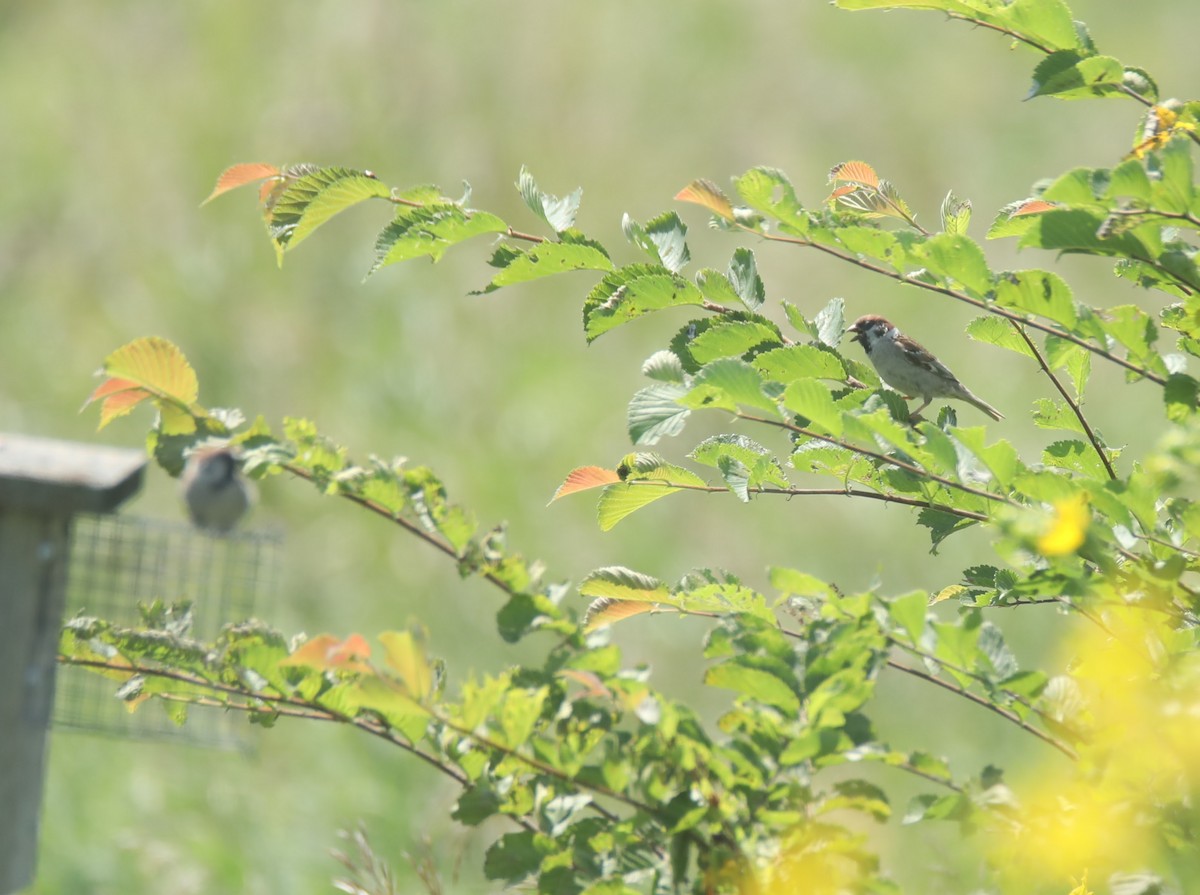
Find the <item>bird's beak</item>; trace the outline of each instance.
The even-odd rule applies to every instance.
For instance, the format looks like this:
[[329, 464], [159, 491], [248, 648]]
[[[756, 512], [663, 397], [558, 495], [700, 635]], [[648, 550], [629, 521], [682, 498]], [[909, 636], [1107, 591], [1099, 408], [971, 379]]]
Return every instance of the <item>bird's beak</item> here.
[[845, 330], [846, 333], [852, 333], [857, 334], [859, 331], [856, 325], [852, 325]]

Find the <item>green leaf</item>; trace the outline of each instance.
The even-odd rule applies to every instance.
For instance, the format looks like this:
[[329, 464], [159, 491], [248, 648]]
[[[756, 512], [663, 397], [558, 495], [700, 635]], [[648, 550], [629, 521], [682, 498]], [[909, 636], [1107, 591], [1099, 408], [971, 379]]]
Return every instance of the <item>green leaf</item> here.
[[953, 235], [965, 234], [970, 220], [972, 207], [970, 200], [958, 198], [951, 190], [943, 200], [940, 210], [943, 231], [948, 234]]
[[734, 180], [734, 186], [740, 196], [751, 208], [777, 220], [783, 232], [798, 236], [806, 234], [809, 228], [809, 220], [787, 176], [778, 169], [766, 167], [755, 167]]
[[841, 359], [833, 351], [810, 345], [793, 345], [770, 350], [755, 356], [750, 363], [768, 380], [789, 383], [797, 379], [807, 378], [826, 379], [842, 382], [846, 380], [846, 370]]
[[521, 166], [517, 187], [527, 206], [537, 215], [549, 224], [557, 232], [565, 231], [574, 226], [582, 196], [582, 188], [578, 188], [573, 192], [561, 199], [550, 194], [542, 192], [538, 187], [532, 175], [525, 166]]
[[1082, 396], [1090, 376], [1091, 366], [1091, 353], [1083, 347], [1066, 339], [1048, 334], [1045, 341], [1045, 359], [1052, 369], [1065, 368], [1072, 381], [1077, 398]]
[[683, 406], [695, 409], [704, 408], [714, 408], [737, 412], [742, 405], [768, 411], [774, 416], [778, 415], [777, 405], [762, 392], [763, 380], [761, 375], [754, 367], [738, 358], [721, 358], [706, 365], [693, 377], [693, 388], [679, 400]]
[[784, 680], [770, 671], [744, 664], [745, 656], [710, 667], [703, 680], [706, 685], [732, 690], [757, 701], [777, 708], [789, 716], [797, 716], [801, 707], [800, 700], [793, 688]]
[[1063, 0], [1015, 0], [1009, 3], [995, 3], [977, 0], [834, 0], [838, 7], [850, 10], [905, 8], [939, 10], [967, 20], [998, 26], [1002, 31], [1023, 37], [1052, 51], [1060, 49], [1089, 49], [1085, 36], [1077, 29], [1069, 8]]
[[552, 851], [547, 837], [538, 836], [528, 831], [505, 834], [488, 848], [484, 862], [484, 872], [487, 879], [502, 881], [510, 885], [517, 883], [539, 870], [543, 857]]
[[887, 611], [890, 618], [903, 629], [911, 643], [920, 645], [925, 627], [929, 600], [928, 595], [922, 591], [916, 591], [901, 597], [895, 598], [886, 603]]
[[1123, 93], [1125, 70], [1119, 61], [1111, 57], [1099, 55], [1084, 55], [1073, 50], [1061, 50], [1045, 57], [1035, 69], [1032, 86], [1027, 98], [1052, 95], [1061, 98], [1096, 97]]
[[656, 352], [642, 364], [642, 374], [649, 378], [668, 383], [683, 383], [685, 379], [685, 373], [680, 359], [673, 352], [664, 349]]
[[815, 316], [814, 322], [819, 340], [826, 345], [835, 349], [845, 335], [845, 301], [840, 297], [835, 297]]
[[804, 417], [836, 437], [840, 437], [843, 430], [842, 411], [835, 405], [828, 387], [818, 380], [810, 379], [799, 379], [790, 383], [784, 393], [783, 402], [787, 409]]
[[733, 289], [741, 300], [751, 311], [756, 311], [765, 301], [765, 288], [762, 280], [758, 273], [753, 252], [749, 248], [739, 247], [735, 251], [729, 267], [728, 280]]
[[452, 245], [482, 234], [507, 232], [508, 226], [503, 220], [487, 212], [471, 212], [451, 203], [416, 207], [400, 207], [394, 219], [380, 232], [375, 245], [375, 260], [367, 276], [385, 266], [405, 260], [427, 256], [436, 262]]
[[620, 566], [611, 566], [594, 570], [585, 577], [578, 587], [580, 594], [586, 597], [649, 602], [663, 602], [671, 596], [668, 586], [657, 578]]
[[1174, 373], [1168, 378], [1164, 391], [1164, 401], [1166, 405], [1166, 413], [1169, 420], [1179, 423], [1184, 422], [1197, 412], [1200, 395], [1200, 383], [1193, 377], [1180, 373]]
[[318, 168], [291, 182], [274, 203], [268, 215], [268, 230], [279, 250], [285, 251], [295, 247], [336, 214], [368, 198], [389, 198], [390, 188], [369, 173], [340, 167]]
[[627, 413], [627, 429], [632, 442], [639, 445], [653, 445], [664, 437], [672, 437], [681, 433], [691, 411], [677, 403], [690, 389], [682, 384], [665, 382], [655, 384], [639, 390], [630, 401]]
[[663, 268], [651, 265], [632, 265], [609, 272], [585, 299], [584, 308], [585, 334], [589, 342], [620, 325], [645, 314], [671, 307], [703, 304], [704, 298], [698, 287], [682, 277]]
[[742, 300], [725, 274], [711, 268], [704, 268], [696, 273], [696, 283], [705, 299], [711, 303], [727, 307]]
[[1061, 440], [1048, 445], [1043, 452], [1042, 461], [1044, 465], [1061, 469], [1098, 479], [1105, 479], [1106, 471], [1094, 448], [1090, 445], [1078, 440]]
[[1076, 432], [1083, 434], [1084, 430], [1077, 417], [1066, 404], [1048, 399], [1036, 399], [1033, 420], [1038, 427], [1049, 429], [1059, 429]]
[[644, 506], [681, 489], [674, 484], [703, 488], [708, 486], [702, 479], [689, 470], [668, 464], [651, 455], [637, 455], [623, 483], [606, 486], [598, 502], [598, 521], [602, 531], [610, 530], [625, 517]]
[[612, 271], [613, 265], [602, 245], [585, 239], [570, 242], [543, 242], [528, 250], [517, 250], [505, 245], [497, 249], [490, 262], [492, 266], [502, 268], [482, 290], [478, 290], [471, 294], [486, 294], [507, 286], [573, 270], [589, 270]]
[[963, 234], [940, 233], [931, 237], [915, 249], [914, 253], [932, 273], [958, 283], [974, 294], [981, 296], [986, 294], [991, 290], [993, 277], [983, 252], [979, 245]]
[[1068, 330], [1077, 324], [1078, 314], [1070, 287], [1057, 275], [1043, 270], [1004, 271], [995, 278], [995, 299], [1000, 305], [1047, 318], [1063, 324]]
[[749, 320], [716, 321], [691, 342], [690, 349], [693, 358], [697, 363], [704, 364], [723, 357], [739, 357], [761, 347], [783, 345], [782, 337], [777, 327], [771, 322], [762, 318]]
[[977, 341], [998, 346], [1032, 358], [1035, 353], [1008, 320], [996, 316], [987, 315], [973, 319], [968, 325], [966, 331], [969, 337]]
[[675, 211], [661, 214], [651, 220], [644, 226], [632, 219], [628, 214], [624, 215], [622, 222], [623, 233], [630, 242], [644, 251], [650, 258], [672, 272], [677, 274], [690, 260], [690, 253], [686, 241], [687, 228]]

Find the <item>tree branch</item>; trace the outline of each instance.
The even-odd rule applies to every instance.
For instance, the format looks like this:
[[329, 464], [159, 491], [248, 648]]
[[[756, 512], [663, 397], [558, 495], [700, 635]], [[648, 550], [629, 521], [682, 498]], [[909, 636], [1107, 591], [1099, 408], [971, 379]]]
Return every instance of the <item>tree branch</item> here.
[[990, 314], [1026, 325], [1050, 335], [1055, 335], [1161, 386], [1167, 382], [1163, 377], [1118, 356], [1071, 333], [946, 287], [911, 279], [898, 272], [886, 269], [856, 256], [805, 238], [764, 233], [746, 225], [738, 224], [743, 231], [771, 241], [813, 248], [846, 262], [902, 283], [948, 296]]
[[1073, 412], [1083, 428], [1091, 444], [1107, 471], [1111, 480], [1116, 480], [1117, 476], [1109, 458], [1084, 415], [1080, 406], [1071, 396], [1060, 380], [1050, 368], [1038, 347], [1028, 335], [1023, 326], [1014, 321], [1009, 320], [1014, 330], [1019, 334], [1033, 354], [1042, 370], [1049, 378]]

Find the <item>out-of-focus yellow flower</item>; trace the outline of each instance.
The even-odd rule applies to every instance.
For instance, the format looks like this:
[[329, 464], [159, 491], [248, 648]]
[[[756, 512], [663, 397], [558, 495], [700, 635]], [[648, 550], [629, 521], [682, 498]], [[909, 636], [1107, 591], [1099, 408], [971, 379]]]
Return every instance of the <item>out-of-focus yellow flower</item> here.
[[1043, 555], [1048, 557], [1068, 555], [1083, 545], [1091, 518], [1086, 495], [1079, 495], [1074, 497], [1059, 501], [1054, 504], [1054, 514], [1049, 527], [1037, 540], [1037, 549]]

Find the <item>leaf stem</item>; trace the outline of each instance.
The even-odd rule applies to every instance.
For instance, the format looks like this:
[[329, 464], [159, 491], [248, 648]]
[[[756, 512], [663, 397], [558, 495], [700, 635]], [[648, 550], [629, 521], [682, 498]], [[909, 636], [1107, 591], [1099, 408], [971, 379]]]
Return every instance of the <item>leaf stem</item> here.
[[1118, 477], [1107, 454], [1082, 411], [1081, 407], [1071, 396], [1060, 380], [1053, 372], [1036, 344], [1029, 336], [1022, 325], [1010, 320], [1010, 324], [1032, 352], [1042, 370], [1050, 380], [1071, 409], [1084, 430], [1091, 444], [1104, 466], [1111, 480], [1115, 481]]
[[944, 286], [914, 280], [898, 272], [890, 270], [853, 255], [802, 237], [795, 237], [766, 233], [745, 225], [737, 225], [743, 230], [766, 240], [816, 249], [838, 259], [902, 283], [945, 295], [975, 307], [983, 311], [1064, 339], [1161, 386], [1165, 386], [1167, 380], [1153, 372], [1118, 356], [1071, 333]]
[[1014, 713], [964, 688], [938, 677], [892, 659], [887, 659], [886, 664], [892, 668], [943, 688], [995, 713], [1051, 746], [1073, 761], [1078, 761], [1078, 756], [1070, 747], [1024, 720]]
[[947, 487], [990, 500], [996, 500], [1014, 507], [1022, 505], [1005, 495], [972, 487], [928, 471], [894, 457], [864, 448], [830, 435], [822, 434], [788, 422], [761, 417], [737, 411], [736, 416], [741, 419], [786, 429], [805, 436], [838, 446], [857, 454], [871, 458], [907, 471], [917, 476], [943, 485]]

